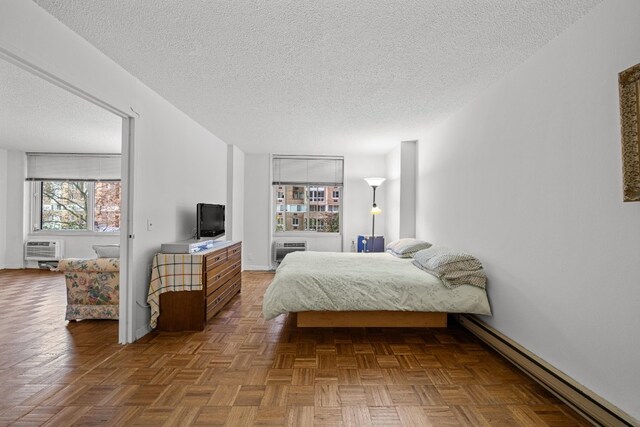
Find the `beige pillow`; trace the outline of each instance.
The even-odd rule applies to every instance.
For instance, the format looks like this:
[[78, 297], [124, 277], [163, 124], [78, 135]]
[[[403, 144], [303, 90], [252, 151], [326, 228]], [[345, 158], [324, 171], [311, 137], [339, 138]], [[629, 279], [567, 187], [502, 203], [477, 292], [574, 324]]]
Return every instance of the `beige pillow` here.
[[395, 256], [403, 258], [409, 258], [413, 256], [413, 254], [419, 251], [430, 247], [432, 245], [425, 241], [412, 238], [401, 238], [403, 239], [396, 240], [388, 244], [386, 248], [387, 252]]
[[120, 254], [120, 249], [119, 244], [114, 244], [112, 245], [93, 245], [92, 248], [96, 253], [98, 258], [119, 258]]
[[451, 289], [463, 285], [471, 285], [485, 289], [487, 279], [480, 261], [471, 255], [459, 250], [449, 248], [432, 246], [432, 247], [420, 251], [414, 255], [413, 264], [425, 271], [436, 276], [441, 279], [445, 286]]

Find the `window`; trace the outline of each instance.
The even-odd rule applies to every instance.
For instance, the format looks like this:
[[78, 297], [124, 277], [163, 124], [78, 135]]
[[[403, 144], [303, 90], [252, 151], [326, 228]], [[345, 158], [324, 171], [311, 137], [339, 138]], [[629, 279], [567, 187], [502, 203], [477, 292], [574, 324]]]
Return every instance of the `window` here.
[[[276, 219], [275, 232], [298, 231], [307, 231], [336, 233], [340, 232], [340, 199], [336, 200], [334, 199], [329, 202], [324, 198], [324, 194], [328, 194], [326, 188], [315, 186], [295, 187], [302, 193], [301, 197], [296, 197], [296, 201], [301, 200], [308, 200], [307, 204], [289, 204], [292, 200], [288, 200], [286, 196], [293, 198], [295, 193], [292, 186], [286, 185], [284, 190], [285, 198], [284, 205], [277, 200], [277, 191], [276, 194], [275, 214]], [[318, 195], [322, 195], [323, 201], [313, 201]], [[302, 222], [299, 218], [303, 218]]]
[[286, 212], [306, 212], [307, 208], [307, 206], [305, 205], [286, 205]]
[[34, 230], [72, 230], [106, 232], [117, 232], [120, 228], [120, 217], [121, 185], [120, 181], [100, 181], [96, 182], [84, 181], [36, 181], [34, 185], [35, 200], [34, 219]]
[[302, 200], [300, 199], [305, 199], [305, 192], [304, 187], [293, 187], [292, 190], [292, 198], [295, 199]]
[[310, 201], [319, 202], [324, 201], [325, 193], [325, 188], [321, 187], [309, 187], [309, 199]]
[[32, 182], [33, 199], [31, 214], [32, 223], [31, 231], [45, 230], [56, 231], [69, 231], [116, 232], [120, 231], [120, 218], [121, 188], [120, 175], [121, 158], [120, 154], [28, 153], [27, 153], [26, 152], [27, 167], [26, 180]]
[[[340, 233], [341, 213], [340, 209], [343, 180], [343, 158], [335, 156], [298, 156], [274, 155], [272, 158], [273, 194], [276, 218], [274, 229], [276, 233], [285, 232], [307, 232]], [[280, 221], [278, 215], [284, 215], [284, 220]], [[281, 205], [286, 207], [282, 213]]]

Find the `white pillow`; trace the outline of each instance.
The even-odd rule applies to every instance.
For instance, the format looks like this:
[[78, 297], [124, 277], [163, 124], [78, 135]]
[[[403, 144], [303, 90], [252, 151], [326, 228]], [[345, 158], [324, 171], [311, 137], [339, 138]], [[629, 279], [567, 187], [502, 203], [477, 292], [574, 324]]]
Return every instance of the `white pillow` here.
[[412, 257], [415, 253], [421, 250], [428, 248], [432, 246], [431, 244], [425, 241], [412, 238], [401, 238], [403, 239], [396, 240], [388, 244], [386, 248], [387, 252], [395, 256], [403, 258], [408, 258]]
[[119, 258], [120, 253], [120, 249], [119, 244], [113, 244], [111, 245], [93, 245], [92, 247], [95, 252], [99, 258]]

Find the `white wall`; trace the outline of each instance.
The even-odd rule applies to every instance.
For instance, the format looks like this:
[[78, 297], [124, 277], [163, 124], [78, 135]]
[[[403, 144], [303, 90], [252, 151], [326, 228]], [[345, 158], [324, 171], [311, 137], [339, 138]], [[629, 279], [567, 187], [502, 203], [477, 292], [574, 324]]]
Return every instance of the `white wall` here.
[[386, 157], [386, 180], [383, 184], [386, 190], [387, 205], [385, 211], [386, 218], [385, 225], [385, 231], [386, 243], [399, 239], [400, 228], [401, 172], [401, 144], [398, 144], [395, 148], [388, 153]]
[[4, 260], [4, 267], [13, 269], [24, 267], [23, 245], [26, 234], [26, 225], [24, 220], [25, 216], [28, 212], [28, 201], [24, 196], [27, 186], [25, 181], [26, 173], [26, 160], [24, 152], [10, 150], [6, 150], [6, 219], [5, 226], [6, 248]]
[[[351, 250], [352, 241], [356, 240], [358, 235], [370, 235], [372, 230], [372, 216], [370, 212], [372, 205], [372, 189], [363, 178], [385, 176], [386, 170], [386, 161], [384, 155], [345, 155], [344, 174], [343, 209], [343, 250], [346, 252]], [[387, 190], [386, 181], [376, 190], [376, 202], [383, 212], [375, 217], [375, 234], [379, 236], [385, 232], [385, 226], [387, 207]]]
[[416, 199], [417, 177], [417, 141], [403, 141], [401, 144], [401, 158], [400, 211], [399, 234], [399, 238], [411, 238], [415, 237], [416, 231]]
[[244, 206], [244, 181], [245, 167], [244, 152], [234, 145], [228, 145], [227, 188], [227, 208], [226, 212], [227, 224], [227, 239], [242, 242], [244, 226], [243, 222]]
[[416, 191], [417, 169], [417, 141], [403, 141], [386, 155], [386, 180], [384, 184], [386, 189], [387, 201], [385, 232], [386, 243], [402, 238], [415, 237], [416, 231]]
[[8, 152], [4, 149], [0, 149], [0, 269], [5, 269], [6, 243], [7, 208], [8, 203], [7, 196], [7, 160]]
[[[226, 203], [226, 144], [185, 115], [83, 39], [33, 3], [20, 0], [0, 1], [0, 48], [27, 61], [135, 118], [133, 158], [134, 162], [132, 219], [134, 239], [132, 250], [133, 285], [136, 302], [133, 324], [138, 337], [146, 333], [149, 317], [146, 301], [149, 267], [153, 254], [158, 251], [161, 243], [188, 238], [195, 224], [195, 206], [197, 202]], [[146, 229], [147, 218], [154, 222], [153, 232]]]
[[640, 324], [640, 203], [622, 203], [620, 124], [617, 73], [640, 61], [640, 1], [614, 0], [604, 2], [485, 93], [419, 141], [418, 237], [442, 244], [462, 248], [480, 257], [490, 278], [488, 288], [494, 316], [483, 320], [631, 415], [640, 419], [640, 377], [638, 328]]
[[[156, 94], [145, 88], [138, 95], [138, 108], [142, 109], [140, 122], [145, 121], [136, 126], [136, 134], [134, 192], [134, 228], [136, 236], [134, 244], [135, 296], [138, 303], [146, 305], [150, 267], [154, 254], [158, 252], [162, 243], [191, 238], [196, 225], [196, 203], [226, 204], [227, 186], [227, 146], [210, 133]], [[144, 328], [149, 322], [149, 310], [136, 310], [136, 329]], [[147, 218], [155, 224], [153, 231], [146, 230]]]
[[270, 156], [266, 154], [259, 154], [245, 153], [245, 159], [244, 226], [243, 259], [243, 267], [248, 270], [267, 270], [271, 268], [270, 234], [270, 209], [271, 203]]

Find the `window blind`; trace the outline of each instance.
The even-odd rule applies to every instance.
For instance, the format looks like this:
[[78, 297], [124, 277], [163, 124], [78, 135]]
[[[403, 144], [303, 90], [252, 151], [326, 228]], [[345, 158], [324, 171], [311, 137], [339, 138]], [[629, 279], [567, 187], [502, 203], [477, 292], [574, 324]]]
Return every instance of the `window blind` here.
[[274, 185], [311, 184], [334, 186], [343, 186], [343, 171], [344, 161], [343, 157], [327, 156], [290, 156], [274, 155], [272, 158], [272, 173]]
[[27, 181], [54, 181], [58, 180], [73, 181], [113, 181], [121, 179], [121, 154], [79, 154], [57, 153], [27, 153]]

